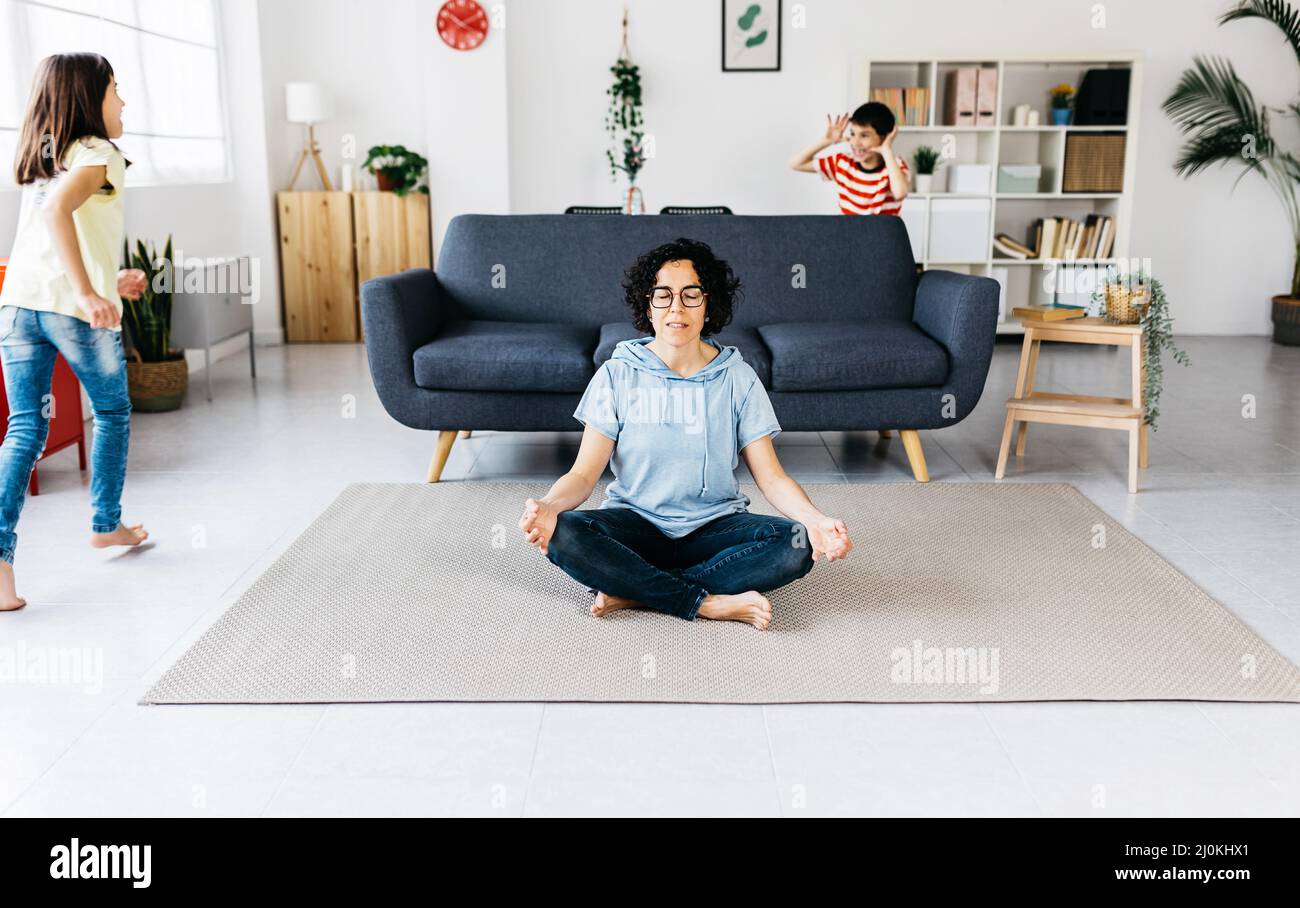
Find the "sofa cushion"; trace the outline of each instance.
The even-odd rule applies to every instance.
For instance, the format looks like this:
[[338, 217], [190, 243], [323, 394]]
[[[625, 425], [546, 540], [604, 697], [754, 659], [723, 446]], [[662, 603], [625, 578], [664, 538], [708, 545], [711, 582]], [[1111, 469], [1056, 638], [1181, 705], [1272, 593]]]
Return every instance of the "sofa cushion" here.
[[949, 367], [946, 350], [911, 322], [891, 319], [784, 323], [761, 326], [757, 329], [772, 355], [772, 391], [793, 391], [861, 390], [920, 387], [942, 385], [947, 378]]
[[594, 372], [591, 355], [597, 339], [597, 328], [585, 325], [472, 320], [448, 322], [433, 340], [416, 349], [413, 355], [416, 384], [426, 389], [500, 391], [583, 392]]
[[[771, 359], [767, 349], [756, 330], [729, 325], [713, 337], [724, 346], [735, 346], [739, 351], [743, 360], [752, 367], [766, 389], [771, 389]], [[644, 336], [636, 330], [631, 322], [616, 322], [603, 325], [593, 359], [597, 368], [609, 359], [618, 343], [626, 340]]]

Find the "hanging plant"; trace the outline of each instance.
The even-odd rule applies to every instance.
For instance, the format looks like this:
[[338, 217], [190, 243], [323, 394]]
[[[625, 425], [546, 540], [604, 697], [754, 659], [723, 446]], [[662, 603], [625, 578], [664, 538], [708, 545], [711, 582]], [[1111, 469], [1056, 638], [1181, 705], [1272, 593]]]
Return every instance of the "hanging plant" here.
[[1172, 322], [1164, 289], [1161, 282], [1151, 277], [1144, 269], [1129, 273], [1122, 273], [1113, 265], [1109, 265], [1092, 296], [1093, 307], [1102, 309], [1108, 319], [1113, 314], [1106, 310], [1106, 288], [1148, 288], [1149, 300], [1142, 310], [1141, 319], [1145, 359], [1145, 375], [1143, 391], [1144, 421], [1155, 432], [1163, 383], [1162, 354], [1168, 350], [1176, 364], [1190, 366], [1190, 358], [1186, 352], [1173, 344]]
[[623, 22], [623, 39], [619, 57], [610, 70], [613, 76], [613, 83], [607, 91], [609, 106], [605, 120], [605, 126], [613, 144], [606, 152], [610, 167], [611, 180], [616, 180], [619, 171], [626, 172], [630, 185], [635, 183], [637, 175], [645, 163], [643, 144], [642, 89], [638, 66], [631, 62], [627, 38], [627, 14], [625, 10]]

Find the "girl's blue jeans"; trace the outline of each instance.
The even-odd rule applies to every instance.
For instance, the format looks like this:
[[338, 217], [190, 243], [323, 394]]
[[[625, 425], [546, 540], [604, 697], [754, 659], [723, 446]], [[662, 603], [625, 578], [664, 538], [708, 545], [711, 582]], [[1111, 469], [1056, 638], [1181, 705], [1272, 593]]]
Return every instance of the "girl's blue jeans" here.
[[93, 533], [113, 532], [120, 524], [120, 501], [126, 470], [131, 411], [121, 333], [112, 329], [92, 327], [88, 322], [67, 315], [4, 305], [0, 309], [0, 354], [9, 409], [8, 425], [0, 451], [0, 558], [13, 563], [16, 544], [16, 526], [25, 501], [30, 474], [45, 446], [52, 407], [73, 405], [50, 396], [56, 354], [62, 354], [87, 392], [94, 419], [91, 492]]
[[704, 598], [710, 594], [734, 594], [752, 590], [767, 592], [806, 575], [813, 566], [811, 545], [804, 526], [786, 518], [742, 512], [717, 518], [678, 540], [669, 537], [635, 511], [620, 507], [561, 511], [545, 557], [591, 591], [636, 600], [649, 608], [693, 621]]

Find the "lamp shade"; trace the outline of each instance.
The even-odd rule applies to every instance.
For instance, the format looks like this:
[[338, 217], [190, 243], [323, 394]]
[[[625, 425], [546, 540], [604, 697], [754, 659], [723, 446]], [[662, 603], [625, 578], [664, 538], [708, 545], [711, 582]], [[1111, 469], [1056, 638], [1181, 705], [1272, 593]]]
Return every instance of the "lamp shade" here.
[[288, 122], [301, 123], [320, 123], [328, 120], [332, 117], [331, 99], [323, 87], [317, 83], [301, 82], [290, 82], [285, 84], [286, 112]]

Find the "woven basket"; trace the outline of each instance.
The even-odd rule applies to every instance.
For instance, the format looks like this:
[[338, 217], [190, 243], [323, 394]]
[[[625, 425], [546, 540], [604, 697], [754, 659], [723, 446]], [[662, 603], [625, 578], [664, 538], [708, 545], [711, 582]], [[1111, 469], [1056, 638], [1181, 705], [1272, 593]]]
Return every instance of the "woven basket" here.
[[1145, 306], [1150, 302], [1150, 288], [1148, 284], [1132, 285], [1121, 283], [1105, 284], [1104, 292], [1105, 302], [1105, 316], [1107, 321], [1119, 324], [1135, 324], [1141, 321]]
[[188, 386], [188, 367], [182, 351], [173, 351], [174, 358], [160, 362], [144, 362], [139, 360], [127, 362], [128, 390], [133, 409], [148, 412], [159, 412], [177, 409], [181, 406]]
[[1125, 150], [1125, 135], [1121, 133], [1081, 133], [1075, 132], [1066, 134], [1062, 192], [1117, 193], [1123, 191], [1123, 177]]

